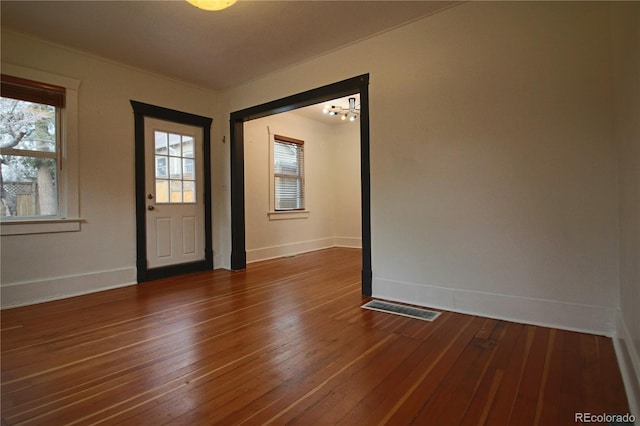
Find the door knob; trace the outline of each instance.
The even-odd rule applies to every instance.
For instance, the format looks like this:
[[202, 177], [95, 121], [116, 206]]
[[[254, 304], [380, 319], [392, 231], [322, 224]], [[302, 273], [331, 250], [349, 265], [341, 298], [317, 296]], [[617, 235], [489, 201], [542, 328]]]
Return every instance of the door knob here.
[[150, 211], [156, 210], [154, 209], [156, 208], [152, 205], [150, 205], [146, 208]]

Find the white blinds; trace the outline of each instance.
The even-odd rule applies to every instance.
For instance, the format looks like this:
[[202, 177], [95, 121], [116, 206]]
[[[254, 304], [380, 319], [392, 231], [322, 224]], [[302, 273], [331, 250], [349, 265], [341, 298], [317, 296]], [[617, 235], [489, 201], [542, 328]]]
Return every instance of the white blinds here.
[[275, 211], [292, 210], [300, 210], [305, 208], [304, 171], [304, 142], [299, 140], [275, 135], [274, 140], [274, 153], [273, 157], [274, 165], [274, 185]]

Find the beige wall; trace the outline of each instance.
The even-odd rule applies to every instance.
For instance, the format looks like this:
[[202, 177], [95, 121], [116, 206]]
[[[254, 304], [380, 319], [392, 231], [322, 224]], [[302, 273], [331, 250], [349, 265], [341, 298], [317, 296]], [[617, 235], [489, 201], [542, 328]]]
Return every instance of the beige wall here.
[[[554, 3], [472, 2], [222, 93], [221, 107], [227, 113], [364, 73], [370, 73], [373, 295], [450, 309], [605, 333], [612, 331], [618, 299], [618, 232], [616, 152], [611, 140], [612, 104], [608, 11], [603, 3]], [[229, 250], [228, 240], [223, 242], [223, 249]]]
[[359, 123], [344, 123], [333, 126], [330, 143], [331, 142], [333, 149], [332, 173], [334, 189], [334, 203], [333, 207], [334, 227], [334, 235], [338, 244], [348, 246], [356, 246], [361, 247], [362, 228], [361, 221], [361, 203], [360, 132]]
[[[346, 123], [331, 125], [312, 120], [293, 113], [283, 113], [244, 123], [245, 185], [245, 212], [247, 258], [249, 262], [298, 253], [340, 245], [360, 246], [360, 227], [359, 126]], [[310, 214], [293, 219], [274, 220], [267, 215], [269, 211], [269, 151], [270, 135], [276, 134], [304, 140], [305, 164], [306, 207]]]
[[1, 242], [2, 306], [33, 302], [135, 283], [135, 240], [134, 129], [131, 99], [211, 117], [215, 104], [215, 93], [207, 90], [90, 56], [9, 32], [2, 31], [2, 61], [80, 80], [78, 129], [79, 181], [80, 216], [84, 221], [80, 232], [11, 236], [3, 236]]

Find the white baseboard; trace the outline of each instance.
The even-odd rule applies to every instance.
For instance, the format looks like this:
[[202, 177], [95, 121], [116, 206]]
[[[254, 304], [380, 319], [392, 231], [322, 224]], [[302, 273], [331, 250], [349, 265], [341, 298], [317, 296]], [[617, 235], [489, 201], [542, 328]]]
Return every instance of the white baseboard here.
[[480, 292], [401, 282], [374, 277], [372, 288], [374, 297], [439, 309], [522, 323], [608, 336], [612, 337], [615, 332], [615, 308], [603, 306], [586, 305], [549, 300]]
[[136, 284], [136, 268], [132, 267], [61, 277], [51, 278], [43, 280], [7, 284], [3, 284], [0, 289], [1, 309], [28, 305], [87, 294], [110, 289]]
[[613, 340], [619, 366], [624, 383], [631, 414], [633, 414], [637, 419], [640, 418], [640, 355], [637, 351], [627, 327], [619, 309], [616, 313], [617, 324], [616, 335]]
[[334, 247], [333, 238], [324, 238], [315, 240], [305, 241], [281, 245], [248, 250], [246, 252], [247, 263], [251, 263], [266, 260], [282, 257], [295, 255], [308, 252]]
[[334, 247], [355, 248], [362, 248], [362, 239], [353, 237], [334, 237]]
[[[0, 288], [0, 309], [29, 305], [102, 291], [137, 284], [137, 273], [135, 267], [103, 271], [15, 283], [3, 284]], [[357, 239], [339, 238], [337, 244], [334, 238], [326, 238], [317, 240], [247, 251], [247, 263], [267, 259], [293, 255], [337, 246], [346, 247], [352, 247], [357, 246]], [[225, 257], [218, 255], [213, 258], [215, 267], [225, 267]]]
[[361, 248], [361, 238], [337, 237], [329, 237], [321, 239], [305, 241], [287, 244], [248, 250], [246, 251], [247, 263], [251, 263], [283, 257], [290, 256], [333, 247]]
[[225, 259], [229, 259], [230, 255], [224, 256], [220, 254], [215, 254], [213, 258], [213, 268], [216, 269], [222, 268], [223, 269], [229, 269], [229, 264], [225, 263]]

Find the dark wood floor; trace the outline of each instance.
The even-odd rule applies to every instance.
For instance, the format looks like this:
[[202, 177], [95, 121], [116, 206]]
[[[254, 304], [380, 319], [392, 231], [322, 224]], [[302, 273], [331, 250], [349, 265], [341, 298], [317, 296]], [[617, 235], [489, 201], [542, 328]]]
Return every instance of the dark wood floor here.
[[433, 323], [361, 309], [359, 250], [331, 249], [295, 257], [250, 265], [246, 272], [219, 271], [195, 274], [49, 303], [1, 311], [2, 424], [134, 424], [163, 425], [294, 423], [304, 425], [326, 424], [513, 425], [573, 425], [575, 412], [625, 413], [629, 410], [610, 338], [601, 337], [445, 312]]

